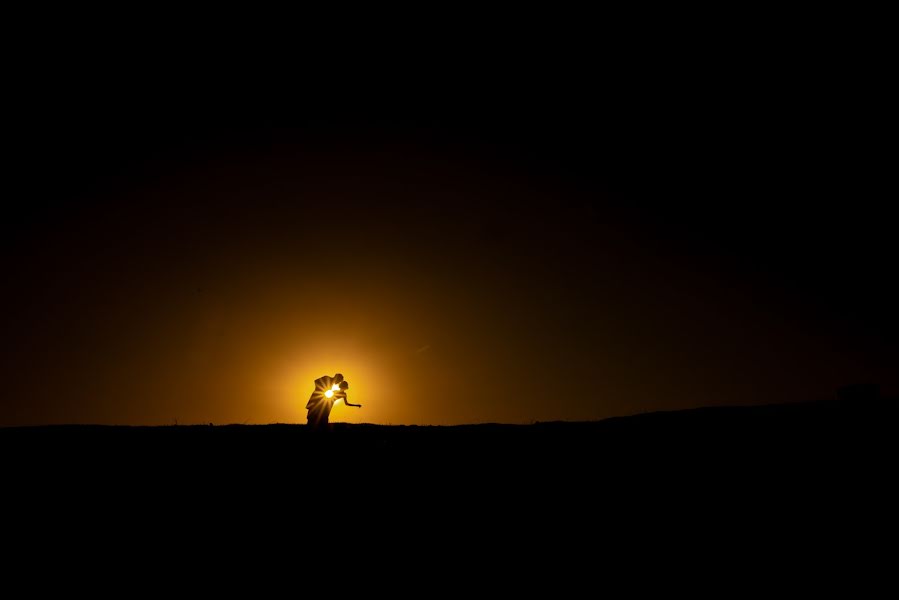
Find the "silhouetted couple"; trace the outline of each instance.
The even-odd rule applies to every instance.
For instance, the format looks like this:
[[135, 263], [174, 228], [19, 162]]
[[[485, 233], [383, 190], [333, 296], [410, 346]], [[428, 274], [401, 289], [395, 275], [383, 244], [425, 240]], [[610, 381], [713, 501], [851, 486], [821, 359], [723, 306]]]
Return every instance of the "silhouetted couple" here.
[[343, 399], [346, 406], [361, 407], [361, 404], [352, 404], [347, 401], [347, 392], [349, 385], [342, 374], [338, 373], [332, 377], [325, 375], [315, 380], [315, 388], [307, 404], [307, 426], [315, 430], [326, 430], [328, 426], [329, 416], [334, 403], [338, 400]]

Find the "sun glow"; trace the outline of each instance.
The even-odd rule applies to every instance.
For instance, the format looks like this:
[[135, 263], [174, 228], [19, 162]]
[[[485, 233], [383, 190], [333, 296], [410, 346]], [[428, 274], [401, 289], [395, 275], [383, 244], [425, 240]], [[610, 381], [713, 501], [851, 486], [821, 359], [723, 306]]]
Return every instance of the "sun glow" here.
[[[352, 340], [334, 341], [332, 331], [321, 333], [324, 346], [303, 347], [293, 352], [286, 352], [271, 364], [269, 371], [272, 375], [268, 384], [271, 416], [264, 417], [273, 422], [287, 418], [292, 422], [305, 422], [307, 418], [306, 404], [310, 398], [310, 393], [317, 393], [319, 399], [325, 398], [334, 405], [329, 421], [351, 423], [374, 422], [388, 422], [390, 415], [384, 411], [391, 404], [383, 402], [383, 394], [389, 380], [383, 373], [404, 369], [385, 361], [383, 356], [373, 352], [369, 353]], [[313, 381], [325, 375], [331, 376], [339, 372], [345, 375], [351, 386], [351, 397], [358, 401], [368, 401], [365, 409], [347, 408], [340, 397], [338, 390], [330, 397], [326, 397], [327, 388], [316, 390]]]

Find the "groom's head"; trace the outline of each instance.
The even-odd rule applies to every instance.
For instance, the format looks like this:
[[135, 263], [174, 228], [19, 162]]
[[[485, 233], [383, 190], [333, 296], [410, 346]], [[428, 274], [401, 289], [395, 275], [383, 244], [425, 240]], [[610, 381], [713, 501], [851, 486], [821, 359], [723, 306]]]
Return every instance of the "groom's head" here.
[[334, 375], [333, 381], [335, 384], [339, 384], [344, 381], [344, 377], [342, 373], [338, 373]]

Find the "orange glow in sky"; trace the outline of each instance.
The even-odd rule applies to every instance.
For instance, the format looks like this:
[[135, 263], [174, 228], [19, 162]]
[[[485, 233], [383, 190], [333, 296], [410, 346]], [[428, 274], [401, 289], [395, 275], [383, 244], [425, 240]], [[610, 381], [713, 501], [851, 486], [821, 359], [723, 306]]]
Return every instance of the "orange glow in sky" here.
[[74, 211], [57, 225], [37, 228], [8, 255], [15, 268], [6, 298], [4, 402], [0, 425], [75, 423], [167, 425], [197, 423], [306, 423], [306, 406], [318, 377], [342, 373], [349, 384], [348, 400], [362, 409], [335, 402], [330, 422], [441, 425], [600, 419], [619, 415], [721, 404], [773, 403], [828, 396], [841, 384], [857, 381], [895, 382], [894, 360], [873, 361], [849, 348], [865, 347], [853, 337], [824, 336], [830, 325], [777, 291], [760, 296], [756, 280], [692, 259], [690, 253], [654, 243], [650, 226], [635, 226], [600, 201], [550, 174], [534, 179], [526, 168], [488, 159], [362, 149], [348, 153], [324, 149], [281, 156], [239, 156], [199, 169], [176, 170], [125, 186], [90, 210]]

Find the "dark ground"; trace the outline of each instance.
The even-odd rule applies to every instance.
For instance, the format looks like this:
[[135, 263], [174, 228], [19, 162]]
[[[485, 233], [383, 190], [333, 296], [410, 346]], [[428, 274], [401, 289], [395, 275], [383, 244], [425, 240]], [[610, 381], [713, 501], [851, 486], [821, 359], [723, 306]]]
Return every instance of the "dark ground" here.
[[157, 562], [189, 575], [205, 560], [240, 571], [248, 561], [265, 565], [277, 580], [316, 573], [359, 578], [460, 577], [450, 587], [487, 576], [526, 587], [538, 580], [559, 592], [568, 581], [589, 580], [622, 564], [655, 582], [657, 566], [688, 565], [708, 586], [731, 571], [734, 585], [766, 585], [786, 573], [802, 583], [796, 564], [830, 565], [860, 586], [846, 564], [888, 578], [891, 554], [878, 549], [896, 539], [897, 398], [656, 413], [594, 422], [422, 427], [336, 424], [332, 433], [314, 435], [301, 425], [128, 427], [66, 426], [0, 429], [3, 493], [6, 545], [20, 561], [32, 566], [49, 552], [66, 565], [75, 557], [91, 565], [97, 547], [104, 559], [102, 571], [157, 577]]
[[370, 486], [370, 492], [391, 484], [398, 489], [431, 487], [464, 490], [471, 487], [501, 492], [507, 484], [525, 489], [548, 486], [560, 492], [594, 494], [605, 481], [627, 481], [652, 488], [675, 483], [688, 493], [725, 484], [751, 484], [761, 490], [783, 486], [801, 491], [805, 482], [813, 486], [855, 486], [874, 489], [885, 483], [899, 453], [896, 398], [746, 407], [713, 408], [647, 414], [594, 422], [552, 422], [521, 426], [494, 424], [449, 427], [334, 424], [331, 433], [308, 432], [304, 425], [207, 425], [144, 427], [74, 425], [0, 429], [0, 443], [7, 473], [54, 486], [76, 478], [84, 485], [101, 487], [127, 481], [150, 481], [161, 488], [178, 485], [193, 487], [229, 485], [240, 480], [264, 487], [274, 485], [302, 499], [322, 485]]

